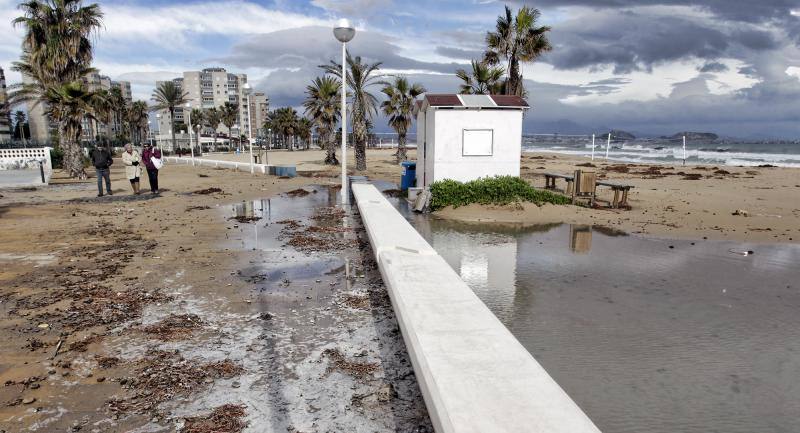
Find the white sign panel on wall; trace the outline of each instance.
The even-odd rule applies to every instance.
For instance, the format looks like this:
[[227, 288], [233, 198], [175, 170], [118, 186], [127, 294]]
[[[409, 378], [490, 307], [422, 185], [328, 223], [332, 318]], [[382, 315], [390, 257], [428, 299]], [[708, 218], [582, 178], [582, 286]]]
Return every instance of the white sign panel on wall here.
[[463, 133], [462, 156], [493, 156], [493, 129], [464, 129]]

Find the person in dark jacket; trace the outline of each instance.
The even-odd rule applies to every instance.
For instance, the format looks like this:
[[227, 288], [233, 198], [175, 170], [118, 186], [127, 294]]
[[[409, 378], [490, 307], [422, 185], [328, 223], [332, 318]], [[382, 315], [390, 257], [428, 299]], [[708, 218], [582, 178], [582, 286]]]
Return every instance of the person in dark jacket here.
[[158, 179], [158, 173], [159, 169], [154, 162], [153, 159], [161, 160], [162, 155], [159, 149], [153, 147], [148, 143], [147, 143], [143, 152], [142, 157], [143, 162], [146, 168], [151, 189], [152, 194], [159, 194]]
[[91, 156], [92, 162], [96, 170], [98, 193], [98, 197], [102, 197], [104, 195], [102, 185], [104, 178], [105, 180], [107, 195], [112, 195], [112, 191], [110, 181], [110, 167], [113, 163], [113, 160], [109, 151], [104, 147], [97, 147], [92, 151]]

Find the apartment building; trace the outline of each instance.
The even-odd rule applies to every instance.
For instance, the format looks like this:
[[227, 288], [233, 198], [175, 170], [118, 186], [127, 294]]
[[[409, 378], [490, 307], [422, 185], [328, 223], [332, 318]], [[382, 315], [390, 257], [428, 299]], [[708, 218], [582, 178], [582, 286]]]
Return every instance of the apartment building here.
[[11, 119], [10, 118], [11, 112], [9, 104], [5, 78], [3, 69], [0, 66], [0, 142], [8, 141], [11, 139], [12, 131]]
[[[112, 114], [107, 123], [86, 118], [83, 120], [83, 124], [81, 140], [86, 141], [92, 141], [100, 137], [106, 137], [113, 138], [123, 133], [123, 123], [124, 119], [120, 119]], [[91, 91], [109, 91], [118, 88], [127, 105], [132, 103], [131, 87], [130, 82], [124, 81], [113, 81], [107, 76], [100, 75], [99, 73], [91, 73], [82, 78], [85, 86]]]
[[[239, 114], [236, 123], [237, 128], [233, 128], [232, 133], [234, 137], [248, 134], [250, 122], [254, 122], [253, 136], [266, 117], [266, 112], [268, 108], [268, 99], [264, 93], [254, 93], [250, 95], [251, 108], [248, 115], [246, 82], [247, 84], [247, 75], [230, 73], [223, 68], [206, 68], [200, 71], [187, 71], [179, 78], [172, 79], [187, 95], [187, 99], [191, 109], [199, 109], [218, 108], [228, 102], [236, 104], [238, 108]], [[164, 136], [169, 135], [170, 120], [168, 110], [161, 110], [158, 119], [160, 135]], [[175, 110], [175, 122], [186, 124], [187, 120], [187, 108], [182, 107]], [[223, 124], [217, 127], [218, 133], [227, 135], [229, 131]], [[178, 130], [186, 130], [180, 126]]]
[[[34, 105], [28, 102], [28, 119], [31, 137], [33, 141], [49, 142], [51, 131], [57, 130], [57, 125], [45, 115], [46, 104], [42, 103]], [[93, 141], [99, 137], [112, 138], [122, 132], [122, 126], [118, 120], [114, 119], [107, 123], [101, 121], [84, 118], [82, 124], [81, 141]], [[83, 77], [82, 81], [88, 90], [95, 91], [103, 90], [109, 91], [113, 88], [119, 88], [127, 104], [132, 103], [131, 84], [127, 81], [113, 81], [109, 77], [95, 73], [90, 73]], [[23, 82], [30, 83], [32, 79], [23, 75]]]

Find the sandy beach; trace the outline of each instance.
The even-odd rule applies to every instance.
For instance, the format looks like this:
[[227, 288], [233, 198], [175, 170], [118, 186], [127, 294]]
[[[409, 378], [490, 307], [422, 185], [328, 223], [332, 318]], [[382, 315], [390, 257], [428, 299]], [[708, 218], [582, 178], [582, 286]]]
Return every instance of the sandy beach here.
[[[0, 344], [0, 431], [64, 429], [98, 423], [111, 429], [176, 428], [219, 409], [235, 419], [238, 409], [221, 405], [231, 395], [244, 404], [246, 416], [258, 423], [271, 418], [275, 428], [299, 430], [314, 423], [334, 430], [367, 422], [378, 430], [402, 426], [428, 432], [429, 424], [386, 294], [356, 216], [353, 231], [327, 227], [324, 218], [307, 212], [334, 208], [340, 168], [322, 166], [322, 151], [270, 152], [270, 163], [297, 165], [299, 177], [287, 179], [221, 169], [170, 165], [161, 173], [162, 197], [132, 196], [119, 166], [112, 171], [113, 197], [96, 198], [95, 181], [74, 182], [57, 175], [50, 187], [2, 190], [0, 200], [0, 283]], [[794, 169], [719, 167], [648, 167], [594, 161], [600, 177], [635, 185], [629, 200], [632, 210], [587, 209], [582, 207], [521, 204], [498, 207], [469, 206], [438, 211], [433, 216], [455, 220], [535, 225], [560, 222], [606, 226], [642, 235], [671, 238], [739, 240], [753, 242], [796, 242], [800, 237], [800, 177]], [[588, 160], [545, 154], [524, 154], [522, 176], [538, 187], [544, 186], [543, 172], [570, 173]], [[401, 172], [388, 150], [368, 150], [369, 178], [397, 182]], [[151, 380], [171, 383], [181, 391], [170, 392], [132, 379], [155, 370]], [[274, 210], [279, 214], [265, 223], [253, 213], [257, 206]], [[248, 244], [253, 229], [257, 238], [275, 242], [266, 249]], [[247, 156], [226, 154], [205, 158], [246, 160]], [[275, 392], [290, 396], [274, 405]], [[272, 404], [272, 409], [256, 413], [253, 408]], [[331, 245], [331, 250], [315, 251], [313, 246]], [[336, 236], [336, 243], [314, 236]], [[299, 396], [314, 394], [311, 404]], [[233, 214], [234, 204], [246, 212]], [[273, 396], [259, 400], [253, 394]], [[737, 209], [748, 215], [732, 215]]]
[[[472, 205], [455, 209], [449, 208], [435, 212], [436, 216], [464, 221], [509, 223], [530, 225], [560, 222], [566, 223], [604, 225], [631, 233], [669, 238], [724, 239], [757, 242], [800, 242], [800, 169], [771, 167], [689, 166], [667, 166], [620, 163], [596, 158], [594, 163], [588, 158], [557, 155], [550, 153], [525, 153], [522, 157], [521, 175], [535, 187], [544, 188], [544, 173], [572, 174], [576, 169], [598, 172], [600, 179], [633, 185], [629, 198], [630, 210], [595, 209], [573, 206], [538, 206], [528, 203], [506, 206], [488, 206]], [[339, 169], [322, 165], [322, 151], [270, 152], [271, 163], [296, 165], [299, 172], [312, 176], [339, 176]], [[368, 174], [369, 178], [398, 182], [401, 169], [392, 163], [391, 150], [369, 150]], [[207, 159], [218, 159], [247, 161], [247, 155], [208, 155]], [[602, 200], [611, 200], [613, 194], [609, 188], [599, 188], [598, 197]], [[556, 186], [562, 189], [567, 185], [561, 179]], [[415, 150], [409, 150], [409, 159], [415, 158]], [[594, 167], [580, 166], [591, 163]]]

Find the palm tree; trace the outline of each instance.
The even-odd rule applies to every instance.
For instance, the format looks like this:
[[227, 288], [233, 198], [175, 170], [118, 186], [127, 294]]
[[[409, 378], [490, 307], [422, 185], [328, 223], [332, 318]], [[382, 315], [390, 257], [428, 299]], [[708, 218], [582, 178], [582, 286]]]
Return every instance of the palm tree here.
[[339, 81], [332, 77], [324, 76], [326, 77], [317, 77], [307, 88], [307, 97], [303, 104], [305, 108], [305, 114], [310, 117], [317, 131], [323, 146], [326, 150], [326, 157], [324, 163], [328, 165], [338, 165], [338, 161], [336, 157], [336, 145], [334, 131], [340, 116], [339, 102], [340, 104], [339, 95], [341, 85]]
[[[64, 103], [69, 106], [46, 106], [45, 113], [52, 115], [51, 119], [59, 123], [59, 132], [71, 134], [75, 133], [74, 109], [87, 108], [97, 95], [86, 91], [79, 82], [80, 78], [93, 70], [90, 66], [93, 54], [90, 36], [102, 25], [102, 12], [97, 4], [84, 5], [81, 0], [29, 0], [18, 5], [23, 15], [13, 20], [13, 25], [25, 27], [22, 46], [23, 51], [19, 61], [13, 64], [12, 69], [30, 78], [31, 82], [12, 86], [12, 103], [28, 102], [35, 105], [45, 102], [49, 104]], [[73, 136], [62, 136], [58, 142], [64, 151], [63, 168], [73, 177], [85, 177], [80, 142]]]
[[282, 142], [286, 144], [289, 150], [293, 150], [294, 147], [292, 143], [297, 132], [299, 120], [297, 112], [292, 107], [283, 107], [270, 112], [265, 126], [272, 129], [274, 133], [282, 138]]
[[14, 114], [15, 131], [18, 131], [24, 145], [27, 143], [27, 138], [25, 132], [25, 125], [27, 120], [26, 115], [23, 111], [17, 110]]
[[463, 81], [459, 88], [459, 93], [464, 94], [494, 94], [503, 93], [506, 84], [502, 77], [505, 71], [502, 67], [494, 67], [482, 62], [471, 60], [472, 71], [468, 72], [463, 69], [456, 70], [456, 76]]
[[131, 132], [131, 137], [134, 142], [138, 144], [141, 144], [144, 133], [147, 127], [148, 117], [148, 107], [145, 101], [138, 100], [133, 102], [128, 109], [126, 119], [128, 127]]
[[207, 123], [207, 125], [213, 129], [213, 148], [216, 152], [217, 137], [218, 137], [217, 129], [222, 121], [222, 115], [221, 111], [214, 107], [205, 109], [204, 117]]
[[486, 33], [486, 41], [488, 48], [485, 54], [484, 61], [490, 65], [498, 65], [501, 59], [508, 61], [508, 81], [505, 94], [523, 96], [524, 92], [522, 73], [520, 69], [520, 62], [532, 62], [545, 52], [550, 51], [552, 47], [546, 34], [552, 29], [548, 26], [537, 26], [537, 21], [541, 15], [539, 10], [528, 6], [522, 6], [514, 17], [510, 8], [506, 5], [505, 14], [498, 17], [495, 31]]
[[127, 108], [128, 110], [127, 102], [123, 96], [120, 88], [115, 87], [108, 90], [109, 110], [109, 119], [114, 121], [112, 124], [117, 128], [116, 133], [118, 139], [125, 136], [125, 123], [124, 121], [127, 117]]
[[187, 102], [188, 93], [182, 91], [180, 87], [173, 81], [166, 81], [159, 84], [150, 98], [156, 103], [151, 108], [151, 110], [167, 110], [169, 114], [171, 139], [173, 152], [176, 148], [174, 117], [175, 108], [181, 106]]
[[205, 110], [199, 108], [195, 108], [191, 110], [190, 115], [193, 131], [195, 134], [196, 139], [196, 143], [199, 147], [202, 152], [201, 139], [201, 133], [207, 122]]
[[311, 145], [313, 124], [310, 119], [304, 117], [300, 117], [297, 122], [297, 137], [301, 140], [305, 142], [305, 149], [309, 150]]
[[408, 80], [404, 77], [395, 77], [394, 83], [387, 83], [381, 91], [389, 98], [381, 105], [384, 114], [388, 117], [389, 125], [398, 133], [398, 149], [396, 155], [396, 161], [399, 163], [407, 159], [406, 147], [406, 137], [412, 123], [412, 117], [415, 113], [415, 102], [417, 97], [427, 90], [419, 83], [409, 84]]
[[221, 122], [227, 127], [228, 131], [229, 141], [229, 145], [233, 147], [233, 141], [232, 128], [237, 122], [239, 112], [237, 103], [225, 102], [219, 109]]
[[[348, 53], [346, 58], [349, 71], [347, 75], [347, 85], [351, 93], [351, 108], [353, 128], [353, 135], [356, 163], [356, 170], [366, 170], [366, 145], [368, 129], [368, 123], [377, 112], [378, 100], [367, 89], [372, 86], [384, 84], [374, 73], [379, 70], [381, 62], [371, 64], [363, 63], [360, 56], [352, 57]], [[341, 80], [341, 66], [333, 61], [328, 65], [321, 66], [326, 72], [337, 77]]]

